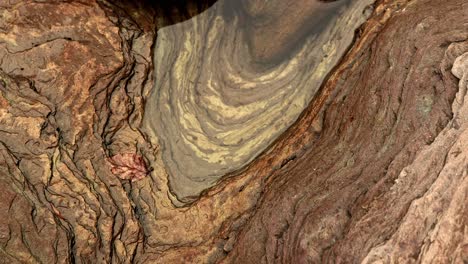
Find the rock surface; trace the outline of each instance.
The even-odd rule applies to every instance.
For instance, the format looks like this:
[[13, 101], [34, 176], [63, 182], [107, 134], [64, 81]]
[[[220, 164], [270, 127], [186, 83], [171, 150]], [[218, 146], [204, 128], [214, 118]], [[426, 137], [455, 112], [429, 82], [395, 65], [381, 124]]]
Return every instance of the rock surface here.
[[[180, 201], [190, 201], [225, 175], [242, 168], [262, 152], [283, 132], [294, 122], [316, 93], [325, 77], [337, 63], [352, 42], [355, 30], [366, 20], [365, 11], [374, 0], [360, 1], [341, 1], [330, 3], [307, 1], [314, 4], [301, 15], [294, 12], [286, 18], [299, 17], [299, 21], [285, 19], [288, 25], [266, 23], [255, 18], [270, 17], [276, 21], [284, 21], [275, 13], [284, 12], [284, 1], [269, 3], [267, 10], [248, 19], [236, 13], [245, 8], [227, 1], [220, 1], [203, 13], [182, 23], [160, 29], [155, 47], [155, 85], [147, 101], [144, 120], [145, 132], [153, 138], [157, 138], [168, 173], [171, 190]], [[288, 53], [277, 51], [267, 57], [276, 57], [276, 62], [260, 65], [257, 60], [259, 49], [269, 54], [280, 48], [271, 46], [260, 48], [259, 40], [284, 48], [285, 36], [298, 35], [296, 28], [304, 23], [302, 16], [317, 16], [308, 20], [311, 33], [300, 42], [301, 48]], [[289, 8], [301, 6], [300, 1]], [[269, 35], [280, 35], [278, 40]], [[260, 29], [255, 28], [257, 24], [261, 24]], [[259, 30], [268, 35], [258, 34]], [[259, 1], [246, 2], [254, 4]], [[325, 20], [324, 14], [329, 14]], [[275, 30], [282, 32], [268, 32]]]
[[[153, 56], [163, 38], [178, 37], [174, 29], [186, 27], [217, 8], [213, 1], [197, 4], [185, 1], [162, 5], [151, 1], [18, 1], [0, 1], [0, 195], [0, 263], [468, 263], [468, 94], [468, 3], [464, 0], [380, 0], [365, 11], [369, 19], [354, 33], [352, 46], [335, 59], [338, 64], [309, 91], [310, 101], [297, 109], [298, 118], [293, 118], [260, 148], [244, 160], [216, 174], [218, 179], [181, 196], [190, 195], [190, 204], [174, 195], [174, 176], [165, 153], [172, 136], [147, 127], [154, 89], [163, 89], [158, 73], [166, 62]], [[298, 0], [297, 6], [304, 4], [304, 15], [294, 6], [286, 11], [297, 16], [253, 25], [243, 33], [253, 59], [251, 75], [272, 71], [295, 56], [285, 56], [285, 46], [290, 44], [292, 55], [308, 48], [302, 40], [311, 34], [302, 25], [310, 21], [313, 8]], [[242, 1], [245, 10], [235, 16], [253, 16], [272, 11], [259, 0]], [[259, 26], [270, 23], [276, 27], [290, 26], [273, 43], [261, 42], [266, 38], [256, 34], [275, 35]], [[214, 73], [230, 72], [212, 62], [209, 70]], [[292, 70], [308, 79], [314, 75], [312, 68], [309, 74]], [[276, 80], [270, 89], [281, 92]], [[171, 93], [175, 100], [182, 100], [179, 94]], [[295, 40], [283, 45], [285, 39]]]

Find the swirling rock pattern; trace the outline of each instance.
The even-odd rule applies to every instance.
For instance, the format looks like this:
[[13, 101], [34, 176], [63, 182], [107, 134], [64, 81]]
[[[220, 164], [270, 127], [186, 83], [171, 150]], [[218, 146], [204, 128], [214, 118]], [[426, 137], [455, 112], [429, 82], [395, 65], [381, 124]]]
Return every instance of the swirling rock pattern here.
[[[364, 32], [362, 41], [338, 74], [328, 80], [336, 91], [322, 110], [311, 107], [305, 117], [296, 124], [290, 132], [293, 139], [286, 144], [303, 140], [295, 135], [300, 128], [321, 117], [320, 111], [324, 110], [319, 137], [313, 136], [313, 128], [309, 148], [274, 174], [261, 205], [257, 207], [248, 225], [238, 236], [236, 245], [225, 261], [229, 263], [252, 263], [263, 260], [269, 263], [415, 263], [463, 263], [468, 259], [466, 233], [468, 223], [466, 201], [468, 168], [467, 157], [466, 94], [464, 86], [465, 54], [468, 50], [468, 6], [466, 1], [388, 1], [390, 6], [376, 8], [383, 13], [371, 22], [380, 30]], [[397, 43], [393, 41], [395, 36], [405, 36]], [[392, 15], [391, 6], [399, 8]]]
[[[186, 20], [211, 6], [214, 1], [157, 1], [112, 0], [63, 1], [53, 0], [29, 1], [0, 1], [0, 196], [0, 263], [361, 263], [468, 263], [467, 219], [468, 167], [468, 110], [467, 105], [468, 3], [464, 0], [378, 0], [369, 18], [358, 31], [350, 48], [331, 71], [297, 120], [236, 176], [224, 178], [206, 191], [194, 202], [181, 205], [171, 194], [170, 174], [163, 159], [160, 135], [142, 119], [150, 116], [147, 107], [156, 82], [154, 50], [159, 35], [155, 29]], [[302, 26], [317, 20], [301, 15], [301, 8], [313, 14], [314, 1], [298, 0], [296, 6], [284, 7], [284, 16], [267, 2], [280, 6], [289, 1], [238, 0], [246, 6], [228, 17], [229, 22], [260, 15], [243, 33], [252, 63], [246, 63], [255, 75], [275, 70], [304, 49], [304, 37], [314, 36]], [[288, 28], [278, 36], [267, 24]], [[271, 21], [264, 17], [264, 12], [281, 19]], [[266, 35], [275, 43], [262, 42]], [[286, 38], [296, 44], [283, 45]]]
[[[242, 168], [264, 150], [293, 123], [315, 95], [325, 77], [337, 63], [353, 40], [355, 30], [363, 23], [369, 13], [365, 12], [373, 0], [360, 1], [340, 1], [329, 3], [314, 1], [299, 2], [288, 6], [293, 14], [284, 19], [278, 15], [286, 7], [281, 2], [270, 6], [262, 12], [261, 1], [241, 1], [236, 4], [220, 1], [207, 11], [185, 22], [160, 29], [154, 53], [155, 69], [155, 87], [146, 104], [145, 123], [147, 133], [159, 139], [165, 163], [169, 172], [171, 191], [182, 201], [188, 201], [218, 181], [222, 176]], [[288, 53], [281, 50], [294, 44], [296, 39], [300, 39], [299, 47]], [[263, 16], [275, 22], [262, 21]], [[243, 9], [251, 10], [242, 14]]]

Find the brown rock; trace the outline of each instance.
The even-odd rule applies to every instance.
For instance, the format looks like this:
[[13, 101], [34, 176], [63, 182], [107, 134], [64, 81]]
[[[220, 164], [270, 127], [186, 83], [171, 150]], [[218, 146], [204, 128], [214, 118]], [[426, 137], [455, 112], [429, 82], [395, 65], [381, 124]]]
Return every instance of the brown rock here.
[[[154, 54], [157, 45], [172, 30], [156, 30], [181, 21], [180, 28], [191, 24], [189, 19], [206, 10], [213, 2], [193, 2], [179, 1], [163, 4], [152, 1], [17, 1], [0, 1], [0, 189], [0, 263], [464, 263], [468, 261], [467, 207], [468, 176], [468, 15], [468, 4], [463, 0], [381, 0], [364, 10], [369, 19], [357, 30], [352, 44], [323, 76], [300, 115], [240, 169], [221, 174], [212, 184], [203, 186], [188, 204], [178, 201], [171, 188], [172, 173], [163, 158], [162, 138], [174, 137], [149, 130], [142, 125], [149, 113], [150, 95], [161, 80], [156, 72], [166, 70], [154, 66], [163, 65]], [[345, 1], [325, 5], [316, 1], [270, 1], [241, 1], [243, 9], [229, 13], [232, 20], [243, 16], [246, 27], [242, 29], [251, 57], [246, 65], [248, 74], [260, 75], [293, 58], [314, 35], [309, 26], [326, 22]], [[297, 68], [299, 73], [309, 76], [318, 71], [314, 68]], [[229, 71], [219, 67], [211, 70], [220, 74]], [[228, 103], [238, 102], [234, 96]]]

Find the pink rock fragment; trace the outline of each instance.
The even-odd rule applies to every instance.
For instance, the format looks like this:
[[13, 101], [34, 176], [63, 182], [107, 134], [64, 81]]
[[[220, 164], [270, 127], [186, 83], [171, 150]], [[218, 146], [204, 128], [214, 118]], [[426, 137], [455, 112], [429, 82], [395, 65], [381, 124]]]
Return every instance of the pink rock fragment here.
[[132, 153], [125, 153], [121, 154], [117, 154], [108, 159], [111, 164], [111, 172], [115, 175], [121, 179], [126, 180], [131, 180], [132, 182], [143, 179], [148, 173], [148, 170], [145, 163], [144, 159], [139, 155]]

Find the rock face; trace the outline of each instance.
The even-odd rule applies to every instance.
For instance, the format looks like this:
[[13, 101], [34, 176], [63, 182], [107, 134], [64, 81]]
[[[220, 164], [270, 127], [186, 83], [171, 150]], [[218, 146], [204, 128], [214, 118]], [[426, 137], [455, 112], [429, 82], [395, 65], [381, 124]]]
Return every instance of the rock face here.
[[[365, 21], [365, 10], [373, 1], [341, 1], [330, 3], [307, 1], [313, 4], [302, 14], [291, 13], [298, 21], [286, 19], [289, 27], [280, 23], [268, 23], [262, 20], [255, 22], [255, 17], [271, 17], [275, 22], [283, 20], [276, 14], [285, 8], [284, 1], [271, 5], [261, 14], [252, 14], [253, 18], [237, 14], [245, 8], [242, 4], [250, 1], [238, 2], [237, 6], [227, 1], [220, 1], [203, 13], [187, 21], [159, 30], [154, 53], [155, 71], [155, 87], [147, 100], [144, 122], [147, 134], [159, 139], [164, 162], [169, 174], [169, 181], [172, 192], [182, 201], [198, 197], [200, 192], [214, 185], [222, 176], [242, 168], [264, 150], [286, 129], [294, 122], [316, 93], [327, 74], [337, 63], [352, 41], [355, 29]], [[309, 28], [300, 31], [313, 31], [300, 43], [301, 48], [288, 53], [281, 51], [288, 35], [299, 35], [297, 27], [302, 27], [307, 19]], [[258, 57], [275, 57], [277, 63], [259, 64]], [[301, 1], [288, 8], [301, 7]], [[262, 9], [249, 6], [249, 10]], [[303, 18], [311, 15], [313, 19]]]
[[[235, 5], [225, 3], [177, 1], [163, 4], [152, 1], [0, 1], [0, 209], [0, 263], [468, 263], [468, 92], [468, 3], [464, 0], [380, 0], [366, 8], [372, 1], [340, 1], [326, 5], [315, 1], [297, 1], [285, 7], [284, 1], [241, 0]], [[221, 159], [221, 165], [209, 164], [212, 159]]]

